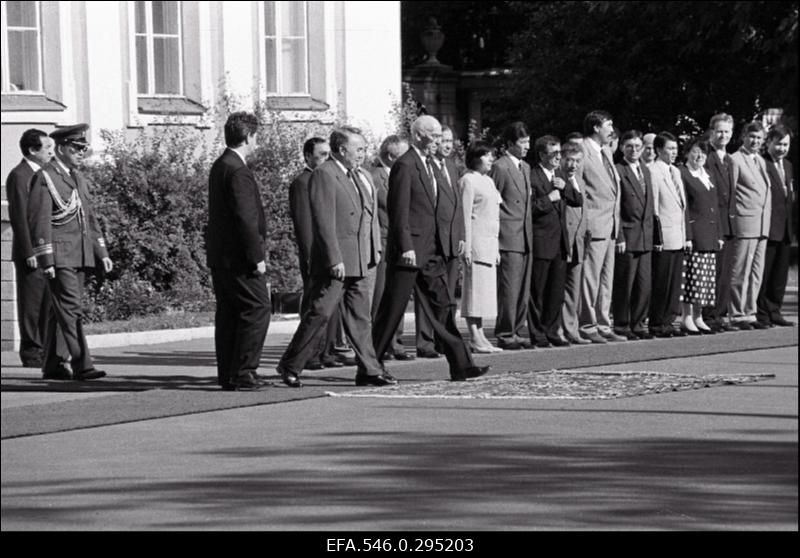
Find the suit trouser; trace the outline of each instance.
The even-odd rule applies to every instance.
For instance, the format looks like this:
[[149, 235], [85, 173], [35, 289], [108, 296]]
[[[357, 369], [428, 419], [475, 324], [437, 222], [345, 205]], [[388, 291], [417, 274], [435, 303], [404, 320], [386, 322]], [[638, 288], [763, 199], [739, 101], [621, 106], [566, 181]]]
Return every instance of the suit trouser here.
[[764, 268], [764, 258], [766, 250], [767, 238], [761, 238], [737, 238], [734, 242], [734, 251], [731, 280], [731, 294], [729, 308], [730, 321], [756, 321], [757, 301], [761, 285]]
[[216, 352], [218, 381], [220, 385], [227, 385], [231, 379], [257, 370], [268, 329], [271, 315], [271, 306], [265, 277], [222, 268], [211, 269], [213, 287], [216, 299], [215, 328], [215, 348]]
[[562, 323], [561, 327], [560, 334], [569, 338], [576, 339], [580, 337], [579, 328], [579, 318], [582, 292], [583, 270], [583, 261], [568, 262], [566, 267], [564, 291], [564, 299], [561, 311], [561, 319]]
[[49, 280], [49, 287], [51, 303], [45, 338], [45, 351], [43, 369], [44, 374], [57, 373], [66, 353], [69, 354], [71, 368], [74, 374], [93, 369], [93, 363], [82, 326], [83, 317], [82, 298], [84, 279], [84, 272], [76, 268], [55, 268], [55, 278]]
[[497, 300], [498, 314], [495, 326], [495, 335], [500, 346], [511, 343], [522, 341], [525, 334], [533, 337], [533, 332], [528, 323], [528, 332], [525, 331], [529, 310], [530, 286], [533, 260], [530, 253], [506, 251], [501, 251], [497, 275]]
[[[376, 269], [373, 294], [371, 304], [371, 315], [374, 323], [376, 318], [379, 305], [385, 289], [387, 264], [382, 258]], [[392, 338], [388, 351], [392, 354], [404, 353], [405, 349], [402, 341], [404, 321], [402, 318], [398, 324], [395, 334]]]
[[38, 359], [43, 354], [51, 302], [51, 297], [48, 291], [47, 278], [40, 269], [29, 269], [25, 260], [14, 260], [17, 298], [16, 302], [20, 339], [20, 346], [19, 353], [23, 361], [32, 358]]
[[[451, 375], [474, 365], [470, 354], [458, 330], [453, 314], [447, 311], [452, 304], [444, 272], [434, 275], [425, 274], [420, 269], [394, 265], [390, 267], [385, 289], [373, 326], [373, 336], [377, 355], [385, 354], [398, 323], [402, 318], [413, 288], [415, 298], [420, 301], [420, 307], [434, 328], [434, 337], [441, 347], [449, 363]], [[445, 322], [440, 321], [439, 316], [445, 316]]]
[[676, 307], [680, 306], [680, 297], [682, 290], [682, 277], [684, 258], [683, 249], [679, 250], [670, 250], [654, 251], [652, 258], [652, 294], [649, 313], [649, 328], [651, 332], [655, 332], [662, 328], [672, 328], [672, 323]]
[[580, 331], [587, 334], [599, 331], [600, 332], [607, 333], [611, 331], [610, 308], [614, 273], [615, 239], [593, 239], [587, 244], [583, 268], [583, 276], [581, 310], [580, 317]]
[[717, 253], [716, 264], [716, 281], [715, 304], [713, 307], [704, 307], [702, 313], [704, 319], [709, 319], [715, 321], [721, 321], [728, 313], [728, 308], [730, 303], [731, 291], [731, 282], [735, 240], [735, 237], [725, 237], [722, 249]]
[[612, 300], [612, 310], [615, 329], [629, 329], [636, 332], [640, 332], [644, 330], [650, 302], [652, 283], [652, 259], [651, 252], [626, 252], [622, 254], [616, 254]]
[[790, 263], [790, 243], [782, 241], [768, 241], [766, 246], [764, 270], [762, 282], [757, 301], [757, 319], [766, 322], [782, 318], [781, 310], [785, 293]]
[[529, 327], [532, 342], [542, 342], [558, 337], [558, 328], [560, 323], [562, 304], [563, 306], [567, 264], [560, 253], [553, 259], [547, 259], [533, 258], [530, 301], [529, 306]]
[[[435, 343], [433, 326], [422, 311], [420, 303], [415, 296], [414, 302], [415, 312], [416, 338], [416, 347], [418, 351], [431, 352], [435, 351], [439, 353], [441, 348]], [[455, 320], [456, 298], [455, 294], [459, 275], [459, 258], [452, 258], [446, 261], [446, 280], [449, 293], [452, 303], [447, 311], [453, 314]], [[440, 321], [445, 324], [448, 316], [440, 316]]]
[[[299, 374], [316, 352], [319, 345], [320, 338], [325, 335], [327, 325], [336, 308], [340, 308], [342, 321], [346, 336], [356, 355], [359, 375], [380, 375], [383, 369], [376, 357], [372, 339], [370, 308], [370, 301], [372, 281], [370, 277], [347, 277], [342, 281], [329, 276], [312, 275], [309, 309], [303, 315], [297, 330], [280, 360], [280, 366], [288, 372]], [[372, 269], [367, 273], [374, 274], [376, 270]]]
[[[337, 307], [326, 325], [326, 330], [325, 334], [321, 339], [317, 354], [311, 358], [311, 362], [315, 361], [330, 360], [334, 359], [333, 350], [338, 340], [338, 332], [340, 321], [340, 312], [339, 307]], [[300, 310], [300, 316], [306, 313], [309, 308], [311, 300], [311, 278], [308, 274], [308, 272], [301, 269], [301, 276], [303, 283], [303, 292]]]

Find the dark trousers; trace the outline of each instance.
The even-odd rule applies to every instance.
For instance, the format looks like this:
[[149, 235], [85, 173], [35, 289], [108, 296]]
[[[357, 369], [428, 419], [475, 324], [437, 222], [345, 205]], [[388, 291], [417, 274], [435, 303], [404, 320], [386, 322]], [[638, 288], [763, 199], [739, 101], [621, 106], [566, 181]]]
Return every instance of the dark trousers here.
[[40, 360], [44, 353], [46, 333], [50, 315], [51, 297], [48, 291], [47, 279], [40, 269], [30, 269], [24, 260], [14, 260], [16, 287], [16, 301], [20, 341], [19, 355], [22, 360]]
[[370, 289], [372, 282], [370, 277], [345, 277], [344, 282], [331, 277], [313, 275], [311, 279], [311, 292], [309, 308], [303, 315], [299, 325], [289, 345], [281, 358], [280, 365], [285, 371], [299, 374], [309, 361], [317, 352], [321, 338], [325, 335], [326, 327], [337, 307], [340, 307], [342, 321], [346, 336], [356, 355], [359, 375], [380, 375], [383, 370], [375, 355], [372, 339], [370, 307]]
[[660, 328], [671, 328], [676, 308], [680, 307], [680, 297], [684, 255], [682, 250], [663, 250], [660, 252], [654, 251], [652, 258], [652, 294], [649, 313], [649, 327], [650, 331], [656, 331]]
[[217, 359], [218, 382], [225, 387], [231, 379], [256, 371], [259, 365], [263, 346], [268, 330], [271, 314], [271, 306], [265, 277], [235, 271], [229, 269], [217, 268], [211, 270], [213, 287], [216, 299], [215, 328], [215, 347]]
[[531, 289], [529, 308], [529, 328], [532, 341], [538, 343], [559, 337], [558, 330], [560, 324], [561, 310], [564, 298], [567, 264], [559, 253], [554, 259], [533, 258], [530, 289]]
[[[523, 341], [525, 333], [526, 321], [528, 317], [531, 286], [531, 278], [533, 257], [528, 253], [501, 251], [500, 265], [498, 266], [497, 289], [498, 314], [495, 327], [495, 335], [501, 347], [505, 344]], [[531, 337], [535, 334], [528, 323], [528, 333]]]
[[[371, 310], [372, 319], [374, 323], [382, 296], [385, 290], [387, 265], [385, 261], [381, 260], [376, 269], [375, 276], [375, 282], [372, 299]], [[406, 352], [402, 340], [404, 325], [403, 319], [401, 318], [389, 345], [388, 352], [393, 355]], [[380, 355], [382, 360], [383, 355]]]
[[[442, 348], [435, 343], [433, 326], [421, 308], [420, 303], [415, 296], [416, 347], [418, 351], [429, 352], [441, 352]], [[455, 319], [456, 300], [455, 293], [459, 275], [459, 258], [450, 258], [446, 264], [446, 280], [449, 293], [452, 303], [449, 308], [449, 312], [453, 314], [453, 319]], [[447, 317], [445, 317], [442, 323], [446, 323]]]
[[773, 319], [782, 319], [781, 310], [785, 293], [790, 263], [790, 243], [781, 241], [768, 241], [765, 256], [765, 263], [762, 281], [757, 301], [757, 320], [768, 323]]
[[734, 237], [725, 237], [722, 249], [717, 253], [716, 262], [716, 282], [715, 303], [713, 307], [704, 307], [702, 313], [704, 320], [715, 321], [721, 321], [728, 313], [728, 308], [731, 297], [731, 280], [735, 242]]
[[[340, 316], [340, 311], [337, 305], [326, 326], [325, 335], [321, 337], [317, 354], [313, 355], [309, 362], [333, 360], [335, 355], [333, 350], [337, 343], [339, 334]], [[305, 270], [301, 268], [301, 276], [303, 283], [303, 293], [300, 311], [300, 317], [307, 312], [311, 303], [311, 291], [312, 285], [311, 278]]]
[[45, 338], [45, 351], [43, 369], [44, 375], [57, 373], [68, 352], [70, 364], [73, 374], [93, 369], [93, 363], [82, 326], [83, 317], [82, 298], [84, 279], [84, 271], [74, 268], [56, 268], [56, 277], [49, 280], [49, 287], [51, 303]]
[[390, 266], [384, 294], [381, 299], [376, 319], [373, 324], [373, 337], [377, 354], [382, 355], [386, 352], [398, 323], [403, 317], [412, 289], [416, 299], [420, 300], [420, 308], [434, 328], [434, 339], [441, 347], [448, 361], [452, 375], [473, 366], [472, 358], [459, 332], [452, 314], [449, 310], [452, 303], [444, 271], [440, 274], [424, 274], [419, 269], [399, 266]]
[[629, 329], [636, 332], [642, 332], [645, 328], [645, 320], [649, 310], [652, 282], [652, 259], [651, 252], [626, 252], [622, 254], [616, 254], [612, 299], [612, 306], [613, 320], [615, 329]]

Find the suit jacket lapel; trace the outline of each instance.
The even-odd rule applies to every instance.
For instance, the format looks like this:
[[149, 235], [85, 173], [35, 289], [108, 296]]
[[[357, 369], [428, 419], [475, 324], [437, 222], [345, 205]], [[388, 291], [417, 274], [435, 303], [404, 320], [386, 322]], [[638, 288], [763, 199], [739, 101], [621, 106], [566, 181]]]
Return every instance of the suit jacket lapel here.
[[[639, 183], [638, 178], [630, 165], [624, 163], [624, 170], [622, 178], [627, 180], [632, 187], [638, 199], [644, 204], [646, 200], [644, 190], [646, 186]], [[642, 170], [642, 175], [644, 179], [644, 174]]]
[[435, 200], [433, 197], [433, 188], [432, 184], [428, 175], [427, 169], [418, 156], [415, 155], [414, 160], [422, 183], [425, 190], [427, 196], [432, 206], [435, 210], [436, 205]]
[[335, 164], [334, 165], [337, 179], [348, 194], [355, 208], [360, 211], [362, 208], [362, 203], [359, 195], [355, 190], [356, 186], [344, 172]]
[[455, 201], [455, 195], [450, 183], [451, 177], [449, 176], [449, 172], [447, 168], [447, 162], [444, 160], [442, 160], [442, 167], [440, 170], [440, 175], [442, 175], [442, 179], [443, 184], [439, 184], [439, 190], [440, 192], [444, 191], [451, 201]]
[[520, 168], [516, 167], [510, 157], [506, 156], [505, 158], [509, 173], [515, 186], [519, 192], [524, 198], [525, 190], [524, 177], [522, 172]]

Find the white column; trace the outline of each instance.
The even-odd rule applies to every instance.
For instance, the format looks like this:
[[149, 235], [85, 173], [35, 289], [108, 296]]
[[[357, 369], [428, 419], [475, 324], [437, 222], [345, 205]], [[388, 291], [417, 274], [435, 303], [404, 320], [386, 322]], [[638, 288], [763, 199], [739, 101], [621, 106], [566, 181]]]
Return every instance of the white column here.
[[225, 79], [226, 90], [236, 96], [242, 103], [241, 110], [251, 110], [253, 106], [253, 94], [255, 63], [255, 50], [254, 38], [256, 34], [257, 17], [253, 2], [247, 1], [227, 1], [222, 3], [223, 52], [221, 72]]

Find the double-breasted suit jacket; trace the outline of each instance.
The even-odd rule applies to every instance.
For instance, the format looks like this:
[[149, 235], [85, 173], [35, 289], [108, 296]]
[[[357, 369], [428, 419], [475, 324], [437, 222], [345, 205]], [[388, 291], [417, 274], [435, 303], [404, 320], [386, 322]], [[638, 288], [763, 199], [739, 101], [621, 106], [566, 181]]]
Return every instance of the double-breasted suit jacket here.
[[681, 166], [681, 174], [687, 198], [687, 239], [692, 241], [692, 250], [699, 252], [719, 251], [719, 241], [722, 237], [722, 227], [719, 217], [719, 206], [716, 185], [712, 188], [707, 188], [701, 179], [693, 175], [687, 166]]
[[541, 166], [537, 165], [531, 170], [532, 212], [532, 240], [533, 254], [536, 259], [553, 259], [557, 257], [563, 257], [568, 251], [569, 240], [566, 225], [566, 216], [565, 207], [583, 207], [583, 195], [575, 189], [571, 182], [567, 182], [559, 200], [554, 202], [550, 200], [549, 195], [555, 189], [552, 183], [547, 177]]
[[741, 150], [731, 155], [731, 179], [734, 189], [732, 228], [734, 235], [739, 238], [765, 238], [769, 235], [771, 214], [771, 191], [764, 159], [759, 155], [751, 155]]
[[663, 161], [657, 159], [649, 167], [651, 173], [654, 199], [654, 212], [659, 221], [660, 227], [660, 238], [664, 250], [683, 250], [687, 239], [686, 226], [686, 196], [679, 169], [673, 165], [669, 165]]
[[369, 190], [365, 189], [363, 183], [356, 185], [337, 161], [332, 159], [325, 162], [315, 169], [311, 176], [309, 188], [314, 227], [314, 240], [312, 248], [311, 274], [329, 276], [331, 266], [344, 263], [346, 277], [365, 277], [369, 269], [378, 264], [381, 249], [380, 232], [375, 187], [368, 172], [356, 168], [354, 177], [369, 183]]
[[500, 250], [527, 253], [531, 251], [532, 239], [531, 216], [531, 194], [530, 177], [531, 169], [527, 162], [521, 160], [518, 168], [509, 156], [505, 155], [495, 161], [489, 174], [493, 180], [502, 200], [500, 211]]
[[723, 159], [720, 158], [717, 152], [712, 150], [707, 157], [705, 167], [716, 189], [718, 205], [718, 216], [720, 228], [723, 238], [732, 236], [732, 203], [735, 199], [732, 181], [732, 170], [731, 157], [726, 153]]
[[35, 174], [32, 180], [28, 208], [28, 218], [33, 251], [41, 268], [53, 266], [57, 268], [95, 268], [95, 262], [108, 256], [105, 242], [98, 222], [93, 211], [87, 181], [80, 171], [73, 169], [70, 173], [58, 161], [54, 160]]
[[620, 176], [621, 197], [620, 212], [622, 239], [625, 243], [627, 252], [645, 252], [653, 249], [654, 201], [652, 178], [649, 169], [642, 163], [638, 162], [644, 181], [644, 185], [641, 184], [635, 170], [625, 161], [617, 165], [617, 170]]

